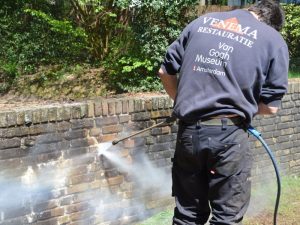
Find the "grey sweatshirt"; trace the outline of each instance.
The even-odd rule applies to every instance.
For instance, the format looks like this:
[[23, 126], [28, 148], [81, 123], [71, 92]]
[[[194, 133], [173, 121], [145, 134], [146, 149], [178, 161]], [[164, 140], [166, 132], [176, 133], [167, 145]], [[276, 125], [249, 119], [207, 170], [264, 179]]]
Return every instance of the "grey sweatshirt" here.
[[239, 9], [232, 11], [206, 14], [193, 21], [184, 29], [179, 38], [170, 45], [161, 67], [165, 72], [171, 75], [179, 74], [178, 90], [174, 105], [174, 114], [181, 120], [193, 121], [222, 114], [237, 114], [244, 118], [249, 124], [257, 112], [260, 101], [270, 106], [279, 107], [283, 96], [287, 92], [289, 59], [287, 46], [280, 33], [266, 24], [259, 21], [247, 11]]

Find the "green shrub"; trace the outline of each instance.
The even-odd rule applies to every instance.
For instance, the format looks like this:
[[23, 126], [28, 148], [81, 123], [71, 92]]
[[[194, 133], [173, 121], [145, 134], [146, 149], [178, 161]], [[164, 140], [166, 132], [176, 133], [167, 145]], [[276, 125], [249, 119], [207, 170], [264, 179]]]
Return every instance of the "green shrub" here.
[[56, 10], [58, 6], [53, 6], [47, 1], [38, 1], [28, 0], [26, 1], [15, 1], [19, 4], [7, 3], [1, 6], [0, 11], [0, 27], [3, 32], [0, 38], [2, 45], [0, 51], [0, 59], [17, 63], [23, 73], [30, 72], [34, 72], [35, 67], [41, 65], [65, 63], [72, 63], [88, 60], [86, 36], [82, 29], [73, 26], [72, 23], [65, 19], [59, 20], [50, 14], [58, 14], [63, 17], [63, 13], [58, 10]]
[[110, 55], [105, 61], [106, 68], [109, 73], [109, 83], [120, 92], [125, 91], [150, 91], [163, 89], [156, 75], [168, 45], [172, 43], [179, 35], [186, 24], [196, 17], [196, 11], [197, 0], [180, 0], [176, 1], [170, 0], [146, 0], [144, 1], [118, 1], [119, 7], [126, 7], [132, 10], [132, 18], [130, 24], [130, 29], [127, 30], [127, 39], [123, 40], [115, 44]]
[[116, 61], [111, 61], [111, 64], [106, 66], [109, 70], [109, 75], [108, 79], [109, 87], [114, 90], [118, 93], [127, 92], [132, 92], [153, 91], [157, 91], [163, 89], [159, 78], [155, 76], [149, 75], [147, 74], [153, 71], [153, 67], [152, 63], [148, 60], [143, 61], [139, 59], [128, 56], [124, 56]]
[[[300, 5], [287, 4], [289, 5], [283, 5], [285, 12], [286, 16], [285, 17], [286, 20], [285, 25], [282, 31], [282, 34], [288, 45], [290, 53], [290, 58], [295, 58], [300, 57], [300, 9]], [[298, 65], [300, 68], [300, 61]]]

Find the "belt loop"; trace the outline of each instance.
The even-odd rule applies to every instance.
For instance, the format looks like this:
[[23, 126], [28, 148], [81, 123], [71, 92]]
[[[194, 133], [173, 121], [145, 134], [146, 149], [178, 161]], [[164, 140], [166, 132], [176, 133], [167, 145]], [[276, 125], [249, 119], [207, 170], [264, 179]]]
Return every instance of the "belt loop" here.
[[196, 124], [196, 129], [200, 129], [201, 127], [201, 120], [198, 120]]
[[222, 130], [226, 130], [227, 128], [227, 118], [221, 118], [222, 126]]

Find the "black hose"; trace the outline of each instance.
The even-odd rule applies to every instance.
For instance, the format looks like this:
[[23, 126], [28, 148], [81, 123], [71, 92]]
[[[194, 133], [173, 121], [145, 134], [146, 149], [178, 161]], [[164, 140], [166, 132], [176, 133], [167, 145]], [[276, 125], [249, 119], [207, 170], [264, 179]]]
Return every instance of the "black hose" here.
[[262, 144], [266, 150], [271, 159], [272, 162], [275, 170], [277, 181], [277, 193], [275, 206], [273, 218], [273, 224], [276, 225], [277, 223], [277, 217], [279, 205], [281, 193], [281, 181], [278, 167], [274, 156], [271, 150], [263, 139], [261, 135], [261, 133], [256, 130], [251, 126], [248, 126], [247, 130], [250, 133], [258, 139]]

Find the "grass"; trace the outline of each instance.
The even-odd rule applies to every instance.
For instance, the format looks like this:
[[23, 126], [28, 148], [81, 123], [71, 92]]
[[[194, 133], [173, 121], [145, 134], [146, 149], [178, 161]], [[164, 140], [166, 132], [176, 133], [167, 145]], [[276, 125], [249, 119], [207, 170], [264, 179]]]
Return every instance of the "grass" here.
[[[248, 211], [250, 211], [245, 218], [244, 225], [268, 225], [272, 224], [274, 206], [277, 188], [275, 183], [272, 182], [271, 184], [264, 184], [254, 187], [252, 192], [251, 205]], [[282, 190], [281, 199], [278, 217], [278, 224], [283, 225], [294, 225], [299, 224], [300, 218], [299, 210], [300, 206], [300, 177], [282, 177]], [[165, 211], [161, 212], [146, 220], [137, 225], [168, 225], [172, 224], [173, 209], [170, 208]]]
[[289, 76], [288, 74], [289, 78], [299, 78], [300, 76], [300, 72], [298, 71], [289, 71]]

